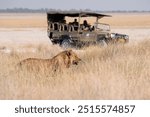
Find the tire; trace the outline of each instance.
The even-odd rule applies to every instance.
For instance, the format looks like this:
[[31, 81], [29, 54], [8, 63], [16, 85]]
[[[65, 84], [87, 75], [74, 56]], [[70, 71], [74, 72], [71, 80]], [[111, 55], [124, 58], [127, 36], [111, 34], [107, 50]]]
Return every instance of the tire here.
[[97, 42], [97, 44], [103, 47], [106, 47], [107, 46], [107, 42], [106, 44], [105, 39], [98, 39]]
[[61, 43], [61, 47], [65, 49], [71, 48], [72, 47], [70, 42], [69, 39], [64, 39]]

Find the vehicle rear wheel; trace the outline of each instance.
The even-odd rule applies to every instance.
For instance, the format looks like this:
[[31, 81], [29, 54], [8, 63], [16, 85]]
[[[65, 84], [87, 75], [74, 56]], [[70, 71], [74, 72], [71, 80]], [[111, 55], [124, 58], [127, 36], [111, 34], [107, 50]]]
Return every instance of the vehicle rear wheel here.
[[70, 42], [69, 39], [64, 39], [61, 43], [61, 47], [65, 49], [71, 48], [72, 47]]

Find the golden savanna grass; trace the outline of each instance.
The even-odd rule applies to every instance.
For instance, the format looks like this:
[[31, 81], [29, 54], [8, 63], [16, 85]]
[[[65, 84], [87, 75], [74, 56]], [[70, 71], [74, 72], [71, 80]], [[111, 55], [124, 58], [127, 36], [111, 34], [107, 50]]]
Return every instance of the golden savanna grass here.
[[[11, 13], [0, 13], [0, 27], [3, 28], [26, 28], [31, 27], [46, 28], [47, 26], [47, 18], [46, 13], [15, 13], [17, 14]], [[150, 23], [150, 14], [148, 13], [114, 13], [105, 13], [112, 16], [113, 17], [106, 17], [101, 19], [100, 21], [101, 23], [105, 23], [110, 24], [111, 27], [119, 27], [123, 28], [130, 27], [140, 27], [144, 28], [148, 27], [149, 29]], [[92, 18], [88, 18], [88, 22], [91, 23], [95, 22], [96, 20], [95, 18], [91, 17]], [[67, 18], [67, 22], [71, 22], [75, 19], [73, 18]], [[83, 22], [84, 18], [82, 18], [81, 20], [81, 24]]]
[[[117, 14], [119, 13], [108, 14], [114, 17], [101, 19], [101, 22], [110, 24], [114, 30], [116, 27], [118, 34], [120, 32], [129, 34], [130, 38], [129, 44], [125, 45], [117, 45], [105, 47], [101, 47], [95, 46], [84, 48], [80, 50], [74, 50], [77, 54], [84, 62], [82, 62], [77, 66], [73, 66], [61, 73], [58, 73], [54, 75], [44, 70], [42, 66], [40, 72], [30, 72], [27, 70], [20, 70], [15, 66], [22, 60], [29, 58], [40, 58], [44, 59], [51, 58], [63, 50], [59, 46], [55, 45], [51, 45], [46, 33], [47, 22], [46, 19], [46, 14], [18, 14], [9, 14], [1, 13], [0, 16], [0, 62], [0, 99], [150, 99], [150, 38], [149, 34], [150, 22], [150, 13], [135, 13], [127, 14], [129, 13]], [[96, 19], [90, 18], [88, 23], [92, 23]], [[68, 18], [67, 23], [74, 20]], [[144, 41], [139, 41], [138, 39], [142, 39]], [[8, 53], [5, 53], [7, 49]], [[8, 51], [9, 48], [11, 52]], [[35, 29], [38, 28], [39, 30]]]
[[46, 13], [30, 13], [32, 14], [28, 13], [0, 13], [0, 27], [3, 28], [26, 28], [33, 27], [37, 28], [42, 27], [42, 28], [47, 26], [47, 24]]
[[74, 50], [78, 55], [84, 62], [79, 64], [78, 66], [73, 66], [69, 69], [64, 71], [63, 73], [59, 73], [54, 75], [49, 74], [45, 71], [37, 72], [29, 72], [26, 70], [21, 71], [21, 70], [15, 68], [15, 66], [19, 61], [24, 59], [30, 57], [50, 58], [61, 51], [61, 49], [55, 48], [55, 46], [45, 48], [39, 47], [41, 48], [37, 53], [33, 53], [19, 54], [18, 53], [6, 54], [1, 53], [0, 60], [0, 92], [0, 99], [150, 99], [150, 63], [150, 41], [143, 41], [137, 44], [127, 45], [118, 45], [110, 46], [102, 48], [97, 46], [88, 47], [81, 50]]

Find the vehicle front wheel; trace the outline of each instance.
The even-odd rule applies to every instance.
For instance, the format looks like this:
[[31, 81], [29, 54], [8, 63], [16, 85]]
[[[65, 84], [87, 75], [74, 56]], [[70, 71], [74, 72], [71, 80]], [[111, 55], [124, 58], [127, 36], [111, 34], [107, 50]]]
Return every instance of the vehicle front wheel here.
[[71, 48], [72, 46], [71, 47], [71, 43], [68, 39], [64, 39], [61, 43], [61, 47], [65, 49]]
[[105, 39], [98, 39], [97, 42], [97, 44], [103, 47], [107, 46], [107, 42], [106, 44]]
[[129, 42], [129, 39], [118, 39], [118, 43], [120, 43], [124, 44]]

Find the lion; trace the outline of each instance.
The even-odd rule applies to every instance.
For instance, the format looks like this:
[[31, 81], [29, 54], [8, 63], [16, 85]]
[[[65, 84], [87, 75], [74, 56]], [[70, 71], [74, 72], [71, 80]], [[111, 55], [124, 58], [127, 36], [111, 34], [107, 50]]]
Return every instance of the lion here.
[[53, 71], [60, 71], [66, 68], [68, 68], [72, 65], [78, 65], [79, 61], [81, 61], [81, 60], [77, 55], [76, 53], [71, 50], [65, 50], [67, 51], [63, 51], [52, 58], [50, 59], [45, 59], [33, 58], [29, 58], [24, 60], [19, 63], [19, 67], [20, 65], [23, 69], [24, 67], [27, 68], [28, 70], [32, 70], [41, 71], [39, 70], [44, 68], [44, 70], [47, 69]]

